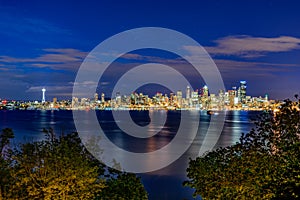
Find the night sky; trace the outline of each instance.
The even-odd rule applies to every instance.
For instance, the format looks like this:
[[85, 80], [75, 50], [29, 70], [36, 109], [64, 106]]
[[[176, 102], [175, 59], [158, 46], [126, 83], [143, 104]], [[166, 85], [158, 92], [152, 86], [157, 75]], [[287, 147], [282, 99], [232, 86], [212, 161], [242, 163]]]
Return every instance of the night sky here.
[[[186, 34], [202, 45], [212, 57], [220, 71], [227, 89], [238, 85], [240, 80], [246, 80], [248, 85], [247, 93], [252, 96], [263, 96], [267, 93], [271, 99], [279, 99], [292, 98], [296, 93], [300, 93], [299, 81], [300, 73], [300, 1], [281, 0], [273, 1], [254, 0], [248, 1], [151, 1], [76, 1], [0, 0], [0, 99], [21, 100], [40, 100], [42, 86], [47, 89], [46, 95], [49, 101], [54, 97], [60, 99], [70, 99], [72, 95], [72, 88], [77, 71], [86, 55], [101, 42], [117, 33], [130, 29], [142, 27], [162, 27], [172, 29]], [[116, 61], [115, 65], [119, 67], [159, 60], [166, 65], [170, 59], [178, 60], [176, 56], [163, 52], [150, 50], [131, 52], [123, 58]], [[111, 86], [109, 80], [99, 88], [99, 92], [109, 93]], [[204, 85], [199, 84], [199, 88]]]

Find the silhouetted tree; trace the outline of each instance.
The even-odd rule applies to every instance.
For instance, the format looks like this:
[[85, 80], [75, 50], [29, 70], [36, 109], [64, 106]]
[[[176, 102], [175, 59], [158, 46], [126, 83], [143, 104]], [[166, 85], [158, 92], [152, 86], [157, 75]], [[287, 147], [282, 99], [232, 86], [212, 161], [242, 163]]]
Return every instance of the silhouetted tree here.
[[13, 129], [7, 128], [3, 129], [2, 130], [0, 136], [0, 153], [3, 153], [5, 146], [9, 144], [11, 139], [14, 138], [14, 134], [12, 130]]
[[11, 139], [14, 138], [14, 134], [12, 130], [13, 129], [7, 128], [4, 129], [3, 128], [0, 134], [0, 200], [3, 198], [4, 193], [7, 193], [8, 189], [9, 191], [10, 182], [12, 181], [12, 177], [10, 175], [10, 163], [11, 165], [10, 154], [11, 152], [6, 149], [5, 149], [7, 145], [9, 145]]
[[299, 140], [300, 128], [299, 101], [295, 102], [285, 100], [278, 112], [270, 112], [263, 115], [257, 123], [257, 128], [252, 130], [247, 134], [243, 134], [237, 144], [209, 152], [202, 156], [190, 161], [187, 171], [189, 180], [184, 182], [184, 185], [189, 186], [195, 189], [194, 195], [200, 195], [205, 199], [299, 199], [300, 183], [300, 138]]

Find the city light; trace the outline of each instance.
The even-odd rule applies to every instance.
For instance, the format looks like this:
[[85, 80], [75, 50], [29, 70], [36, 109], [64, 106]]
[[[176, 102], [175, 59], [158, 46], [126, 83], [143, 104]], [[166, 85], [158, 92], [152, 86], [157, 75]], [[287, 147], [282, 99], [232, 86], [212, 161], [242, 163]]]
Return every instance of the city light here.
[[93, 97], [87, 98], [81, 98], [73, 97], [72, 100], [64, 100], [58, 101], [57, 98], [53, 98], [53, 101], [46, 101], [45, 96], [46, 88], [42, 89], [42, 102], [34, 101], [33, 102], [11, 101], [3, 100], [0, 104], [0, 109], [7, 109], [12, 110], [16, 109], [23, 110], [210, 110], [214, 111], [229, 110], [276, 110], [281, 103], [273, 100], [269, 100], [267, 94], [263, 97], [252, 97], [247, 95], [247, 81], [240, 81], [239, 87], [233, 87], [227, 91], [219, 90], [218, 94], [210, 93], [209, 88], [206, 84], [200, 89], [194, 90], [188, 85], [184, 94], [181, 90], [169, 94], [165, 94], [158, 92], [152, 97], [142, 93], [122, 94], [118, 91], [112, 99], [105, 99], [105, 93], [98, 94], [96, 92]]

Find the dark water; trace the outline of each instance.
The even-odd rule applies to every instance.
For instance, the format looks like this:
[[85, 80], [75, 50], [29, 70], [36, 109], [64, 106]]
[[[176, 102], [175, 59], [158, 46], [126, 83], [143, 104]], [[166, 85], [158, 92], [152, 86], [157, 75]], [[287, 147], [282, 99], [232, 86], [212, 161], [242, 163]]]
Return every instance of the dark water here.
[[[189, 157], [194, 157], [199, 152], [199, 148], [203, 139], [203, 134], [207, 131], [210, 121], [214, 116], [207, 115], [205, 111], [201, 111], [200, 122], [194, 122], [199, 124], [198, 133], [194, 141], [185, 141], [192, 143], [191, 147], [177, 160], [170, 165], [160, 170], [149, 173], [139, 174], [151, 199], [155, 200], [162, 199], [192, 199], [193, 190], [182, 186], [182, 182], [186, 179], [186, 169], [188, 165], [188, 161]], [[39, 140], [44, 139], [43, 128], [53, 128], [57, 134], [65, 133], [66, 134], [76, 130], [73, 120], [72, 111], [2, 111], [0, 113], [0, 129], [7, 128], [12, 128], [15, 134], [14, 143]], [[110, 111], [97, 111], [97, 116], [101, 126], [110, 140], [120, 147], [133, 152], [143, 152], [154, 151], [161, 148], [169, 143], [175, 136], [179, 126], [181, 113], [178, 111], [167, 111], [167, 119], [165, 125], [158, 134], [148, 139], [137, 139], [122, 132], [115, 123]], [[224, 146], [233, 144], [237, 142], [242, 132], [247, 133], [254, 127], [254, 121], [259, 112], [247, 111], [227, 111], [224, 125], [222, 133], [215, 146]], [[141, 126], [149, 124], [150, 120], [148, 111], [131, 111], [130, 114], [135, 123]], [[82, 116], [89, 111], [76, 111], [82, 112]], [[193, 122], [193, 114], [189, 120]], [[159, 162], [156, 160], [151, 160], [148, 162]], [[154, 129], [162, 127], [151, 127]]]

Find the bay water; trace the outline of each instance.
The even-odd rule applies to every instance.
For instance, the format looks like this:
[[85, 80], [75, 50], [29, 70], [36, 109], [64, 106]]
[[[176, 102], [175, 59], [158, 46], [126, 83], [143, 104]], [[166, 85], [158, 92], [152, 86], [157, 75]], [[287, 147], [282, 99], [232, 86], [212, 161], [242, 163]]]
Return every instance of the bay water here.
[[[151, 200], [170, 199], [192, 199], [193, 189], [182, 186], [182, 182], [187, 179], [186, 174], [186, 170], [188, 163], [190, 157], [195, 157], [199, 151], [200, 146], [202, 145], [203, 135], [207, 130], [213, 115], [209, 115], [206, 111], [184, 111], [187, 112], [200, 112], [200, 121], [196, 121], [199, 125], [197, 136], [193, 141], [181, 141], [192, 143], [189, 149], [177, 160], [170, 165], [161, 169], [152, 172], [139, 174]], [[0, 129], [7, 128], [12, 128], [15, 134], [15, 138], [12, 145], [16, 145], [19, 143], [30, 142], [45, 139], [43, 128], [52, 128], [57, 135], [70, 133], [76, 131], [73, 118], [72, 111], [64, 110], [55, 111], [33, 110], [0, 110]], [[163, 127], [150, 127], [154, 130], [159, 129], [162, 131], [152, 137], [138, 140], [124, 133], [115, 122], [111, 111], [96, 111], [99, 123], [110, 140], [119, 147], [134, 152], [144, 152], [155, 151], [169, 144], [175, 136], [180, 125], [180, 121], [181, 111], [162, 111], [167, 113], [167, 119]], [[254, 123], [260, 113], [259, 111], [226, 111], [226, 115], [222, 132], [218, 140], [215, 147], [232, 145], [238, 141], [242, 133], [246, 133], [256, 126]], [[130, 111], [130, 115], [134, 122], [140, 126], [144, 126], [150, 123], [149, 112], [162, 112], [160, 111]], [[75, 111], [82, 112], [82, 115], [92, 111]], [[157, 160], [150, 160], [146, 162], [160, 162]], [[193, 121], [193, 114], [189, 120]], [[172, 154], [172, 152], [167, 152], [167, 154]]]

